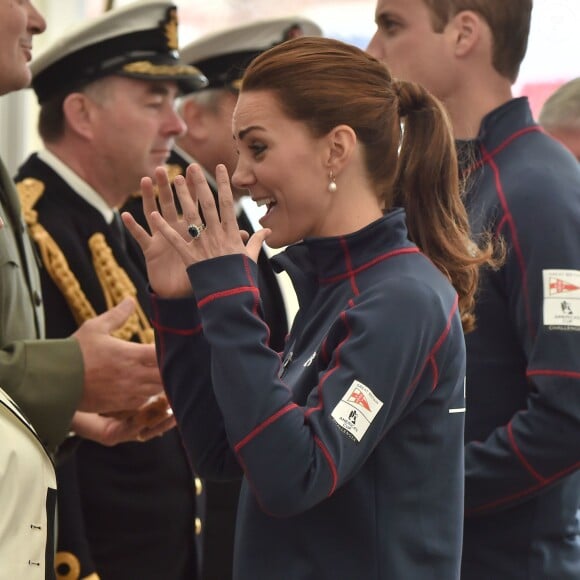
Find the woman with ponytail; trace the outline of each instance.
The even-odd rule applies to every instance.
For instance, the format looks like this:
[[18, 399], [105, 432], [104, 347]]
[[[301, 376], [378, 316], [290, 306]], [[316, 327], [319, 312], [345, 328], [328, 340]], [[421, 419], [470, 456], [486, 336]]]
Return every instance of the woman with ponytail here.
[[[486, 240], [472, 240], [460, 193], [455, 149], [448, 121], [438, 101], [417, 85], [396, 81], [382, 64], [355, 47], [330, 39], [302, 37], [275, 47], [256, 58], [246, 70], [232, 123], [240, 157], [231, 181], [267, 209], [260, 230], [249, 239], [238, 231], [228, 176], [223, 166], [216, 167], [219, 190], [217, 206], [198, 166], [190, 165], [186, 179], [175, 180], [184, 216], [177, 214], [165, 171], [157, 171], [161, 209], [158, 213], [151, 179], [143, 178], [142, 189], [151, 235], [125, 213], [124, 220], [146, 256], [156, 322], [156, 341], [166, 389], [195, 471], [208, 479], [243, 477], [234, 560], [235, 580], [414, 579], [451, 579], [459, 577], [463, 513], [463, 451], [465, 348], [463, 332], [474, 327], [473, 306], [479, 267], [493, 265], [492, 250]], [[288, 247], [273, 259], [276, 269], [289, 273], [301, 306], [281, 354], [269, 349], [269, 330], [262, 317], [255, 259], [264, 240], [274, 248]]]

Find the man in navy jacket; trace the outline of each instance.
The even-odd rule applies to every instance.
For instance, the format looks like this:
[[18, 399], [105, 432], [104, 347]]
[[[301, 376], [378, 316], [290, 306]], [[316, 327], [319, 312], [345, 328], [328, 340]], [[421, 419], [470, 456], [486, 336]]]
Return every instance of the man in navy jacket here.
[[487, 273], [482, 282], [477, 309], [477, 329], [467, 336], [466, 504], [462, 574], [466, 580], [557, 578], [561, 580], [580, 578], [580, 542], [578, 518], [580, 499], [580, 336], [580, 174], [575, 158], [535, 124], [526, 98], [513, 99], [511, 88], [526, 50], [533, 1], [378, 0], [376, 12], [377, 31], [367, 50], [390, 66], [394, 76], [422, 83], [446, 104], [458, 143], [467, 190], [465, 198], [474, 233], [490, 231], [505, 240], [507, 258], [501, 270]]

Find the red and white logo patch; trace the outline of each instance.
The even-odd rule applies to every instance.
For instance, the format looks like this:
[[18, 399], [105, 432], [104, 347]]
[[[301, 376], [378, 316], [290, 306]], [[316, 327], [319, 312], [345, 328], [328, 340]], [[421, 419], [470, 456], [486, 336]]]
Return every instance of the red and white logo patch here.
[[580, 286], [577, 285], [558, 277], [550, 277], [549, 282], [549, 293], [551, 296], [568, 292], [572, 292], [578, 290], [580, 290]]
[[355, 380], [335, 407], [331, 415], [341, 429], [359, 443], [383, 405], [383, 403], [374, 394], [371, 389], [360, 382]]
[[370, 406], [364, 393], [358, 386], [352, 392], [348, 398], [348, 402], [354, 405], [358, 405], [362, 407], [366, 410], [370, 412], [371, 411]]
[[553, 270], [543, 270], [543, 321], [545, 326], [556, 327], [563, 329], [573, 329], [580, 328], [580, 270]]

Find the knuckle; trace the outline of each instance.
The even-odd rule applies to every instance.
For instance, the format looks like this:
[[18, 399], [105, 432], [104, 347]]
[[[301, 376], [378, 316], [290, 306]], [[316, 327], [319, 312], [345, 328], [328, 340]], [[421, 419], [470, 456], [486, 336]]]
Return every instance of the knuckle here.
[[211, 209], [215, 207], [215, 204], [212, 197], [209, 199], [205, 198], [199, 201], [200, 205], [203, 209], [207, 210]]

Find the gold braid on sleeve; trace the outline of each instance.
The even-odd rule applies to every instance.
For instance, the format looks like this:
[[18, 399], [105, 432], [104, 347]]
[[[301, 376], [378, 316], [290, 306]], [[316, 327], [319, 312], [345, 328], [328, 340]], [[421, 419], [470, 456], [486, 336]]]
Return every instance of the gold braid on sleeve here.
[[[64, 254], [50, 234], [38, 221], [38, 212], [33, 208], [44, 192], [44, 184], [37, 179], [27, 178], [16, 184], [21, 201], [25, 221], [32, 238], [37, 245], [44, 266], [52, 279], [63, 295], [78, 325], [96, 316], [96, 312], [83, 291], [78, 280], [72, 271]], [[119, 266], [102, 233], [96, 233], [88, 240], [93, 258], [93, 263], [103, 291], [108, 309], [119, 303], [128, 296], [133, 297], [136, 304], [136, 309], [123, 326], [111, 334], [129, 341], [135, 334], [142, 343], [154, 343], [154, 333], [148, 320], [138, 302], [136, 289], [123, 268]]]
[[41, 259], [48, 273], [65, 298], [78, 325], [86, 320], [95, 317], [96, 313], [83, 291], [77, 279], [70, 269], [67, 259], [55, 241], [45, 228], [38, 221], [38, 212], [33, 209], [36, 203], [44, 193], [44, 185], [41, 181], [31, 178], [27, 178], [15, 185], [20, 197], [24, 217], [31, 237], [38, 247]]
[[128, 319], [123, 327], [113, 333], [117, 337], [127, 340], [137, 334], [141, 343], [154, 343], [154, 333], [147, 317], [143, 311], [138, 301], [136, 288], [123, 268], [119, 266], [113, 254], [102, 233], [94, 233], [89, 240], [89, 246], [92, 252], [94, 268], [104, 293], [108, 309], [120, 303], [127, 297], [133, 297], [136, 306], [135, 310]]

